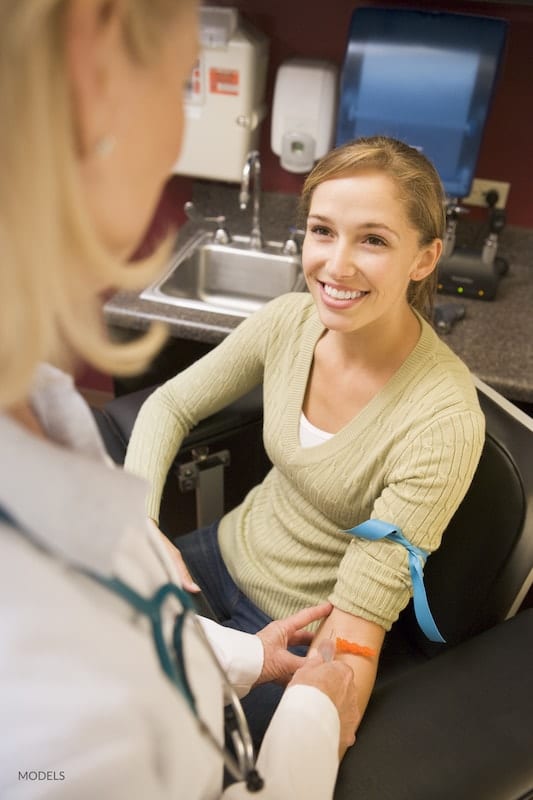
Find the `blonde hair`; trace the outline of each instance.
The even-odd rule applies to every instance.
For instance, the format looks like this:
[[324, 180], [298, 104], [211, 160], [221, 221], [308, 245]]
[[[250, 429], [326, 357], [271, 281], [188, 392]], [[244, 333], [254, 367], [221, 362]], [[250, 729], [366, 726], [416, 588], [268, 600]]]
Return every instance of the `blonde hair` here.
[[[117, 374], [131, 374], [143, 369], [167, 336], [161, 325], [129, 344], [112, 343], [103, 323], [100, 297], [90, 297], [88, 286], [105, 286], [120, 289], [140, 289], [155, 275], [155, 259], [129, 266], [110, 254], [98, 238], [86, 207], [77, 166], [75, 136], [70, 91], [64, 61], [64, 30], [68, 0], [2, 0], [0, 7], [0, 213], [0, 407], [12, 406], [26, 396], [36, 364], [44, 359], [66, 364], [73, 354], [98, 369]], [[145, 63], [154, 56], [168, 23], [192, 0], [127, 0], [124, 15], [124, 36], [133, 59]]]
[[[305, 180], [300, 197], [300, 213], [303, 222], [308, 215], [314, 190], [325, 181], [350, 175], [361, 169], [372, 168], [383, 172], [395, 181], [410, 223], [419, 234], [419, 243], [421, 247], [444, 237], [445, 223], [445, 194], [438, 174], [432, 163], [420, 152], [398, 140], [383, 136], [358, 138], [329, 152], [320, 160]], [[409, 303], [424, 316], [429, 319], [432, 311], [437, 279], [436, 269], [421, 281], [410, 281], [407, 297]]]

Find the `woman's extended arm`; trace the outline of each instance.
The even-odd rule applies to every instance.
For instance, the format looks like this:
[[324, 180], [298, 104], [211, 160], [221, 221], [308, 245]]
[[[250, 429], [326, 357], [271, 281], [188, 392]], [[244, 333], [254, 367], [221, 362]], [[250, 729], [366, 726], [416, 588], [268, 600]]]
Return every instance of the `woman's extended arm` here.
[[[382, 519], [402, 529], [411, 542], [431, 551], [438, 547], [443, 530], [467, 489], [478, 461], [483, 439], [482, 419], [468, 415], [462, 426], [456, 416], [439, 420], [406, 445], [401, 456], [389, 471], [389, 481], [375, 501], [371, 516]], [[328, 618], [322, 623], [312, 646], [325, 639], [344, 639], [375, 651], [372, 655], [338, 653], [335, 657], [353, 666], [361, 714], [365, 710], [374, 685], [380, 653], [385, 634], [409, 600], [412, 590], [406, 548], [398, 543], [379, 541], [371, 542], [354, 537], [339, 567], [336, 586], [330, 598], [334, 607]], [[460, 446], [466, 421], [470, 424], [467, 440], [470, 447]], [[352, 612], [339, 609], [341, 604], [349, 608]]]
[[374, 655], [364, 655], [341, 652], [336, 652], [335, 659], [346, 663], [352, 667], [357, 694], [358, 708], [362, 718], [374, 687], [380, 653], [386, 631], [379, 625], [334, 607], [330, 614], [321, 625], [313, 641], [312, 648], [317, 648], [322, 641], [331, 640], [335, 643], [340, 638], [369, 648], [374, 651]]
[[126, 455], [125, 468], [149, 481], [150, 493], [147, 502], [147, 513], [154, 521], [158, 520], [162, 492], [168, 471], [184, 437], [199, 421], [216, 412], [250, 390], [262, 381], [264, 361], [272, 318], [278, 305], [274, 302], [244, 321], [217, 347], [191, 366], [171, 379], [153, 393], [143, 405], [136, 420]]

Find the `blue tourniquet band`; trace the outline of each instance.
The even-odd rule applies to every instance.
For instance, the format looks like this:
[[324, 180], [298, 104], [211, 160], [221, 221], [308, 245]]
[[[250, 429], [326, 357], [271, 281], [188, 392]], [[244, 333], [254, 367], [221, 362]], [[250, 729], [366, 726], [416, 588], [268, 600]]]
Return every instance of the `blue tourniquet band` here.
[[404, 546], [408, 552], [409, 566], [413, 587], [413, 598], [415, 615], [418, 623], [425, 636], [431, 641], [445, 643], [445, 639], [441, 635], [430, 611], [423, 579], [423, 566], [428, 556], [427, 552], [409, 542], [400, 529], [378, 519], [370, 519], [345, 532], [365, 539], [374, 541], [385, 538]]

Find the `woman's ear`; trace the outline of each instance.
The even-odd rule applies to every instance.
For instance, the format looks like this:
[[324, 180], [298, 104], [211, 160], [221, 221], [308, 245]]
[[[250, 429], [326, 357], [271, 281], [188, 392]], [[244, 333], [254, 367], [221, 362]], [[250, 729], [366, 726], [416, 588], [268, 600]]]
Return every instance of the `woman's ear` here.
[[112, 135], [114, 96], [113, 78], [118, 53], [124, 48], [122, 32], [122, 0], [71, 0], [67, 7], [65, 27], [65, 57], [71, 91], [78, 152], [80, 158], [85, 159], [92, 155], [103, 137]]
[[441, 239], [434, 239], [430, 244], [425, 247], [417, 258], [416, 262], [410, 274], [410, 279], [414, 281], [418, 281], [422, 280], [430, 274], [435, 268], [442, 252], [443, 244]]

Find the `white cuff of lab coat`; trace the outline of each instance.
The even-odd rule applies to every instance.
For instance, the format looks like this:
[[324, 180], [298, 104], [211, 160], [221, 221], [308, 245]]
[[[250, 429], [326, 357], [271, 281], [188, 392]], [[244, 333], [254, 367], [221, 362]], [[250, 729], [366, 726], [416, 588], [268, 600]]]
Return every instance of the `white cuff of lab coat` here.
[[266, 797], [304, 797], [308, 800], [328, 800], [332, 798], [339, 765], [338, 756], [340, 725], [338, 713], [334, 705], [326, 695], [315, 687], [297, 684], [286, 690], [270, 724], [262, 744], [257, 764], [259, 772], [265, 780]]
[[246, 633], [222, 626], [212, 620], [202, 617], [198, 618], [229, 680], [240, 698], [246, 695], [259, 676], [263, 668], [264, 654], [263, 646], [258, 636]]

